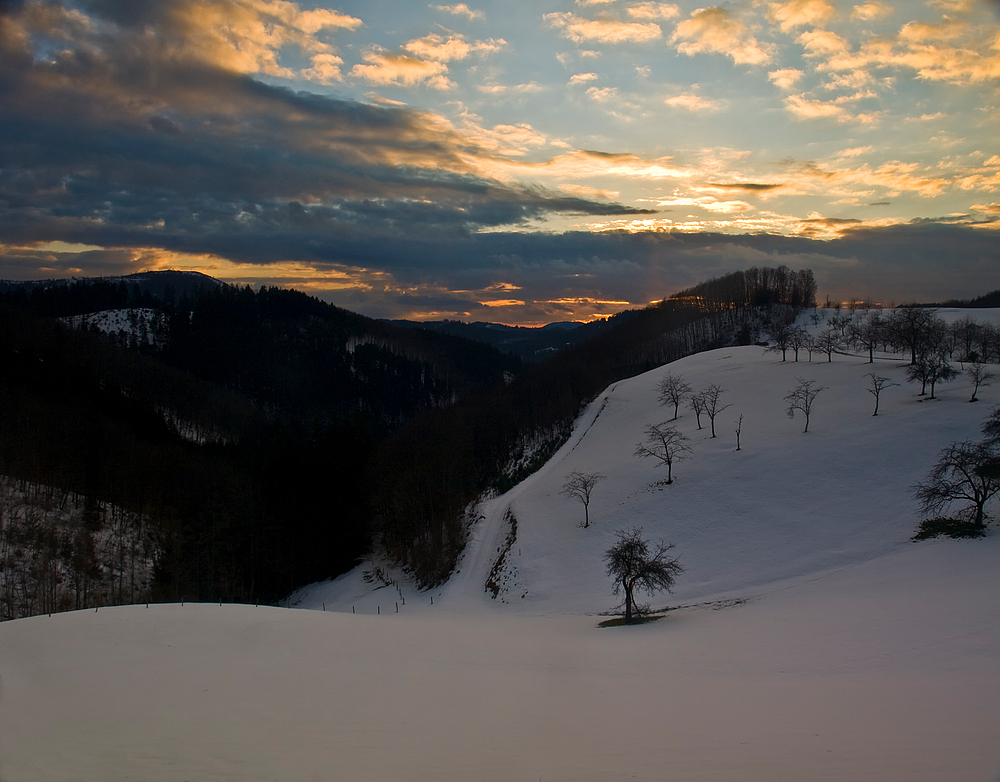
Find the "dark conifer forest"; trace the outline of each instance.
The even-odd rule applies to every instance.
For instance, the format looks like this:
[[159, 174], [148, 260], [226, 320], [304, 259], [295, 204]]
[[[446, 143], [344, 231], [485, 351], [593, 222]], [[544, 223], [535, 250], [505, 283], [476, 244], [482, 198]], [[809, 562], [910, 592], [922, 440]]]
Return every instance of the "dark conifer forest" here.
[[[158, 296], [134, 282], [97, 280], [33, 287], [7, 285], [0, 298], [0, 473], [120, 506], [153, 518], [161, 551], [152, 588], [154, 599], [273, 601], [296, 586], [349, 570], [371, 547], [372, 452], [389, 433], [421, 411], [448, 406], [477, 387], [500, 384], [521, 362], [488, 346], [440, 334], [393, 327], [335, 308], [298, 292], [275, 289], [248, 290], [213, 283], [179, 295], [169, 288]], [[161, 345], [67, 327], [59, 318], [101, 310], [147, 306], [160, 312], [166, 336]]]
[[[345, 572], [374, 547], [383, 548], [427, 587], [448, 578], [465, 544], [467, 506], [485, 491], [502, 491], [534, 470], [563, 442], [582, 407], [609, 384], [697, 351], [756, 339], [761, 328], [787, 321], [816, 298], [812, 274], [780, 268], [743, 271], [705, 283], [645, 309], [623, 313], [590, 330], [591, 337], [530, 365], [489, 345], [440, 332], [374, 321], [288, 289], [231, 287], [205, 277], [175, 273], [144, 274], [122, 279], [0, 285], [0, 476], [57, 489], [87, 508], [101, 502], [145, 523], [157, 549], [149, 595], [155, 600], [274, 602], [298, 586]], [[130, 328], [100, 331], [86, 318], [107, 310], [127, 310]], [[69, 552], [88, 550], [79, 534], [66, 544], [68, 561], [90, 561]]]

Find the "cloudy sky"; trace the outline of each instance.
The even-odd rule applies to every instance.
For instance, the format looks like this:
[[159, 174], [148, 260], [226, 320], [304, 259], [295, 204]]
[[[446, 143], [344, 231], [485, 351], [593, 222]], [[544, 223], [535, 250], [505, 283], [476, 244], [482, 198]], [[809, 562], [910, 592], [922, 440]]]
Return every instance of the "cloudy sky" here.
[[194, 269], [234, 282], [298, 287], [347, 308], [377, 317], [456, 318], [529, 324], [593, 317], [648, 303], [711, 276], [756, 264], [814, 269], [822, 296], [903, 302], [975, 296], [1000, 287], [1000, 4], [997, 0], [729, 2], [719, 5], [608, 0], [483, 1], [442, 5], [404, 0], [144, 0], [0, 0], [0, 278], [23, 279], [111, 274], [166, 268]]

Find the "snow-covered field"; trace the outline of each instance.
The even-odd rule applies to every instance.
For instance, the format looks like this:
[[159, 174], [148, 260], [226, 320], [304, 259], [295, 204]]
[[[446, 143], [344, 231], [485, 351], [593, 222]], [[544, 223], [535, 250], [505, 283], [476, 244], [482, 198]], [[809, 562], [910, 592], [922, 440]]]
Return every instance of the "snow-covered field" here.
[[[246, 606], [184, 605], [116, 608], [18, 620], [0, 625], [0, 780], [470, 780], [490, 782], [645, 780], [774, 782], [839, 781], [998, 782], [1000, 770], [1000, 534], [970, 541], [909, 542], [918, 518], [911, 490], [950, 440], [978, 438], [981, 421], [1000, 401], [1000, 383], [983, 389], [974, 405], [965, 378], [937, 388], [938, 400], [920, 401], [898, 358], [824, 357], [795, 363], [751, 347], [707, 352], [614, 385], [582, 413], [571, 439], [543, 469], [507, 494], [484, 504], [458, 573], [443, 587], [424, 593], [381, 562], [292, 595], [297, 610]], [[602, 559], [618, 528], [636, 525], [652, 538], [672, 541], [685, 569], [673, 594], [653, 597], [654, 607], [681, 606], [658, 621], [633, 627], [599, 628], [598, 623], [616, 604]], [[657, 383], [666, 372], [681, 373], [696, 391], [716, 382], [726, 389], [713, 440], [684, 407], [676, 425], [691, 438], [692, 455], [674, 466], [675, 484], [654, 487], [664, 471], [632, 456], [646, 426], [673, 415], [657, 402]], [[592, 526], [582, 528], [583, 507], [558, 493], [570, 470], [604, 473], [591, 505]], [[801, 416], [789, 421], [783, 400], [799, 376], [824, 385], [805, 435]], [[498, 573], [503, 589], [496, 600], [483, 588], [509, 533], [508, 508], [517, 519], [517, 537]], [[902, 384], [884, 391], [877, 418], [865, 375], [873, 370]], [[735, 420], [743, 414], [742, 449], [736, 453]], [[975, 311], [975, 318], [999, 320], [997, 311]], [[368, 576], [378, 566], [391, 585]]]

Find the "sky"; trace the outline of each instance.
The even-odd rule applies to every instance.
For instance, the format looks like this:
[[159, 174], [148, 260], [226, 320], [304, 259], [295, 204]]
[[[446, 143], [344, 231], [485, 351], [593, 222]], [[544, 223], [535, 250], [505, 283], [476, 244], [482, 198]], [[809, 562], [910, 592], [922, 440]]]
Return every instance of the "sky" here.
[[702, 280], [746, 267], [783, 264], [815, 271], [820, 297], [899, 303], [973, 297], [1000, 287], [1000, 4], [997, 0], [732, 2], [720, 5], [604, 0], [457, 3], [253, 0], [0, 0], [0, 279], [113, 275], [168, 268], [197, 270], [237, 284], [291, 286], [370, 317], [481, 320], [528, 325], [593, 318], [648, 304]]

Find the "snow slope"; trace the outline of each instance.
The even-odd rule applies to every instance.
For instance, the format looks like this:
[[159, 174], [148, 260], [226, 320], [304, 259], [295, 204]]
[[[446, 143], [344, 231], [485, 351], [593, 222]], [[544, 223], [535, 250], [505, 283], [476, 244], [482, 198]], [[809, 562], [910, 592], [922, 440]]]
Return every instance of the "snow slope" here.
[[[309, 611], [245, 606], [176, 605], [106, 609], [0, 624], [0, 780], [25, 780], [538, 780], [576, 782], [636, 779], [693, 782], [838, 780], [997, 782], [1000, 772], [1000, 534], [974, 541], [909, 542], [917, 517], [911, 490], [950, 440], [978, 437], [981, 420], [1000, 402], [1000, 384], [983, 389], [973, 405], [965, 379], [938, 388], [939, 401], [921, 401], [897, 357], [880, 359], [874, 369], [858, 356], [785, 363], [758, 348], [733, 348], [694, 356], [611, 387], [582, 414], [570, 440], [543, 469], [505, 495], [485, 502], [456, 575], [440, 588], [424, 593], [382, 563], [367, 563], [350, 574], [300, 591], [290, 602]], [[618, 528], [632, 525], [674, 543], [685, 567], [674, 594], [654, 597], [654, 606], [681, 606], [657, 622], [629, 628], [597, 628], [600, 615], [616, 606], [601, 558]], [[676, 425], [691, 438], [692, 457], [675, 465], [675, 484], [655, 487], [663, 471], [632, 456], [646, 426], [671, 417], [656, 401], [658, 380], [668, 371], [682, 374], [696, 390], [717, 382], [727, 389], [714, 440], [685, 409]], [[559, 496], [560, 487], [571, 470], [603, 472], [591, 508], [592, 527], [581, 528], [582, 506]], [[783, 400], [798, 376], [823, 384], [807, 434], [799, 417], [789, 421]], [[509, 533], [508, 508], [517, 519], [517, 536], [500, 571], [504, 590], [496, 600], [483, 588]], [[864, 376], [874, 370], [903, 384], [885, 391], [877, 418]], [[734, 419], [744, 414], [742, 450], [735, 452]], [[362, 576], [378, 564], [391, 586]]]
[[[981, 389], [980, 402], [969, 405], [970, 387], [965, 377], [938, 387], [936, 400], [925, 400], [905, 377], [906, 362], [900, 355], [882, 355], [869, 365], [866, 356], [836, 355], [786, 361], [757, 347], [737, 347], [702, 353], [613, 385], [594, 400], [577, 421], [572, 438], [543, 468], [503, 496], [484, 503], [457, 575], [434, 593], [436, 606], [507, 605], [506, 610], [532, 614], [599, 613], [615, 608], [602, 560], [618, 529], [640, 525], [648, 536], [674, 542], [687, 572], [679, 578], [672, 603], [750, 597], [908, 547], [919, 515], [910, 487], [927, 474], [941, 448], [952, 440], [978, 439], [981, 422], [1000, 399], [1000, 384]], [[717, 383], [725, 389], [721, 402], [732, 405], [717, 416], [714, 440], [705, 414], [699, 431], [693, 411], [682, 407], [675, 425], [690, 438], [691, 455], [674, 466], [674, 484], [655, 486], [666, 470], [632, 456], [648, 425], [670, 420], [673, 410], [658, 404], [658, 382], [668, 372], [681, 374], [695, 391]], [[369, 612], [393, 608], [400, 595], [394, 587], [375, 591], [358, 577], [371, 563], [334, 581], [307, 588], [291, 598], [300, 607]], [[498, 602], [483, 589], [509, 528], [504, 518], [508, 507], [518, 519], [518, 536], [505, 569], [507, 591]], [[568, 474], [574, 470], [607, 476], [593, 492], [590, 528], [582, 530], [583, 506], [559, 495]], [[807, 434], [800, 414], [789, 420], [784, 399], [800, 378], [814, 380], [824, 388], [817, 398]], [[874, 398], [867, 390], [871, 371], [900, 383], [883, 391], [878, 416], [873, 418]], [[430, 601], [406, 585], [405, 576], [386, 567], [399, 586], [409, 612]], [[736, 452], [735, 425], [742, 414], [742, 450]], [[980, 319], [1000, 320], [1000, 310], [976, 311]]]

